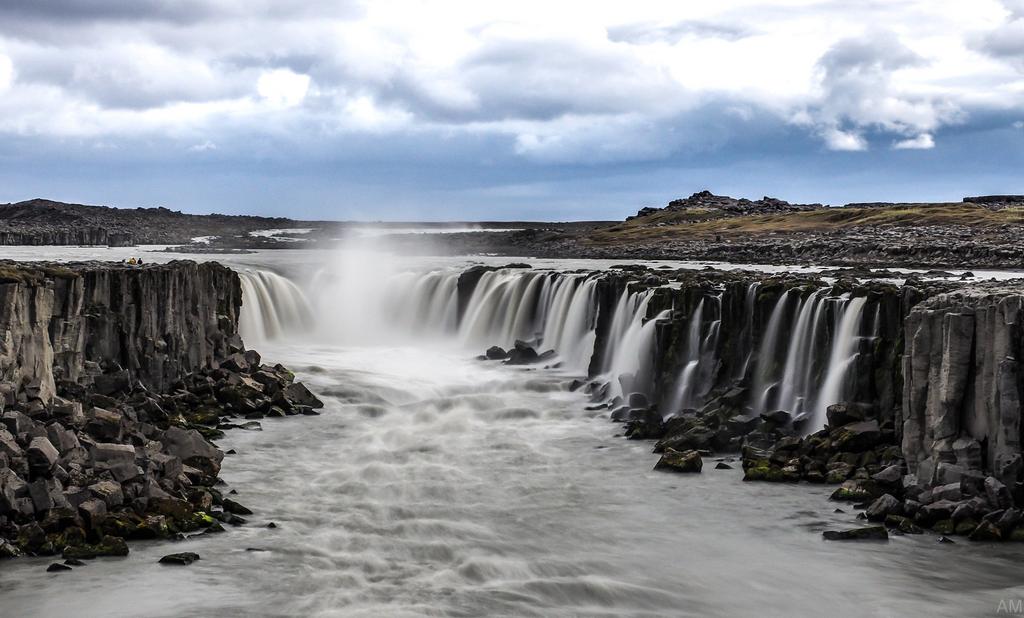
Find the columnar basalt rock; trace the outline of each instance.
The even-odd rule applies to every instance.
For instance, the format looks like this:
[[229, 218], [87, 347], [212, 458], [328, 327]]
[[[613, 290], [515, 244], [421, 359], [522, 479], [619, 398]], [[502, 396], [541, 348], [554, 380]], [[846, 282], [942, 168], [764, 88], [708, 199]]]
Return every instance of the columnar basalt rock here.
[[215, 486], [225, 454], [211, 442], [228, 429], [260, 427], [257, 418], [312, 414], [324, 404], [284, 367], [265, 365], [256, 351], [245, 350], [236, 330], [242, 295], [237, 274], [215, 263], [174, 262], [145, 267], [92, 263], [61, 265], [7, 263], [0, 267], [0, 557], [64, 554], [69, 560], [128, 553], [125, 539], [171, 538], [184, 532], [222, 530], [221, 523], [237, 525], [245, 522], [237, 515], [244, 508], [224, 498]]
[[84, 263], [65, 265], [2, 264], [0, 278], [0, 378], [6, 383], [32, 390], [31, 394], [48, 403], [57, 392], [57, 382], [100, 386], [124, 378], [161, 392], [173, 381], [195, 369], [212, 366], [215, 360], [228, 354], [228, 342], [235, 337], [242, 292], [235, 273], [216, 263], [173, 262], [159, 265], [131, 266], [103, 263]]
[[1024, 289], [990, 285], [969, 288], [929, 299], [910, 312], [905, 325], [907, 348], [904, 357], [905, 388], [900, 427], [903, 450], [911, 470], [924, 482], [939, 481], [943, 475], [968, 471], [991, 473], [1008, 485], [1018, 481], [1022, 471], [1021, 448], [1021, 404], [1022, 378], [1019, 361], [1024, 350], [1024, 336], [1021, 325]]

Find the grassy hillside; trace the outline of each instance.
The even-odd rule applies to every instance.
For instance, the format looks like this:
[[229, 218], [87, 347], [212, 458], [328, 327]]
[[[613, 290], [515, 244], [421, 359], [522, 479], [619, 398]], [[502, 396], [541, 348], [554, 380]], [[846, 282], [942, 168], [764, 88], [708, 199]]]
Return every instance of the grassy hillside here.
[[993, 210], [971, 203], [930, 203], [926, 204], [899, 204], [885, 207], [857, 208], [839, 207], [803, 212], [770, 215], [728, 216], [721, 212], [710, 209], [665, 210], [596, 231], [589, 236], [594, 243], [652, 240], [668, 238], [703, 237], [717, 235], [750, 235], [774, 233], [825, 232], [864, 227], [887, 226], [917, 227], [922, 226], [968, 226], [978, 228], [995, 228], [1006, 224], [1019, 225], [1024, 224], [1024, 208], [1008, 208], [1001, 210]]

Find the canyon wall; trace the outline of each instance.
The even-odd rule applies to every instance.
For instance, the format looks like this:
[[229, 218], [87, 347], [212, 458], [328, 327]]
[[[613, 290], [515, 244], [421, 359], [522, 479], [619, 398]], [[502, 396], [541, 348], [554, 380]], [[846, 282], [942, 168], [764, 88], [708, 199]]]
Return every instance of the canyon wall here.
[[7, 230], [0, 230], [0, 245], [21, 245], [36, 246], [59, 245], [77, 245], [123, 247], [135, 245], [132, 235], [126, 232], [109, 230], [102, 227], [73, 227], [69, 228]]
[[1024, 346], [1021, 323], [1024, 288], [988, 284], [936, 296], [921, 303], [911, 311], [905, 323], [906, 351], [903, 359], [905, 380], [900, 426], [903, 451], [910, 469], [926, 482], [939, 483], [958, 481], [967, 470], [982, 470], [991, 473], [1008, 485], [1017, 481], [1021, 473], [1021, 407], [1022, 377], [1020, 361]]
[[168, 264], [139, 266], [100, 263], [49, 265], [5, 263], [0, 269], [0, 381], [47, 403], [62, 384], [94, 385], [99, 392], [136, 381], [150, 389], [161, 391], [186, 373], [212, 365], [214, 360], [228, 355], [229, 341], [237, 338], [236, 330], [242, 292], [236, 274], [219, 264], [176, 261]]

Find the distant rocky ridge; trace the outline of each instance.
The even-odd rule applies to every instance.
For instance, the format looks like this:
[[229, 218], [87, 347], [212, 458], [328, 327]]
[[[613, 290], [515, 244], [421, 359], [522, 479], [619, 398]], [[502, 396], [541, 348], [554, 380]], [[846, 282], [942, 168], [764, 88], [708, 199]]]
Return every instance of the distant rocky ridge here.
[[702, 209], [714, 213], [728, 216], [774, 214], [815, 210], [827, 207], [820, 203], [808, 204], [792, 204], [786, 201], [766, 196], [758, 200], [752, 200], [715, 195], [706, 189], [695, 193], [688, 197], [671, 201], [664, 209], [649, 207], [642, 208], [635, 217], [628, 217], [627, 220], [654, 214], [660, 211], [680, 211], [690, 209]]
[[34, 199], [0, 206], [0, 245], [87, 245], [130, 246], [142, 244], [187, 244], [197, 237], [222, 236], [247, 236], [249, 232], [260, 230], [305, 227], [310, 224], [289, 219], [215, 214], [205, 215], [187, 214], [161, 207], [128, 209], [65, 203], [43, 199]]

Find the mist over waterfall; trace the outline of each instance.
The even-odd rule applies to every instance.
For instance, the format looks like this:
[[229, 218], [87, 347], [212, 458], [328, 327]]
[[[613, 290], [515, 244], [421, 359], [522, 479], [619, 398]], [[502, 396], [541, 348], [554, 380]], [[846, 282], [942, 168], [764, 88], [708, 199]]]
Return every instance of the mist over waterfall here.
[[297, 335], [307, 333], [314, 323], [313, 315], [308, 301], [302, 290], [289, 279], [270, 271], [245, 269], [239, 272], [243, 298], [243, 304], [239, 316], [239, 331], [250, 345], [256, 345], [288, 335]]
[[519, 343], [544, 354], [544, 366], [590, 380], [596, 397], [619, 407], [635, 392], [658, 404], [664, 417], [703, 407], [727, 389], [741, 388], [747, 395], [743, 407], [751, 414], [779, 410], [810, 417], [815, 428], [824, 424], [824, 408], [852, 396], [862, 332], [873, 329], [863, 324], [866, 299], [827, 287], [766, 289], [761, 281], [716, 289], [685, 290], [641, 285], [622, 273], [558, 271], [517, 267], [451, 267], [426, 271], [404, 268], [370, 253], [346, 257], [311, 273], [304, 284], [267, 271], [241, 272], [244, 301], [240, 329], [245, 340], [268, 341], [306, 337], [343, 345], [417, 344], [446, 345], [475, 356], [495, 345], [507, 350]]

